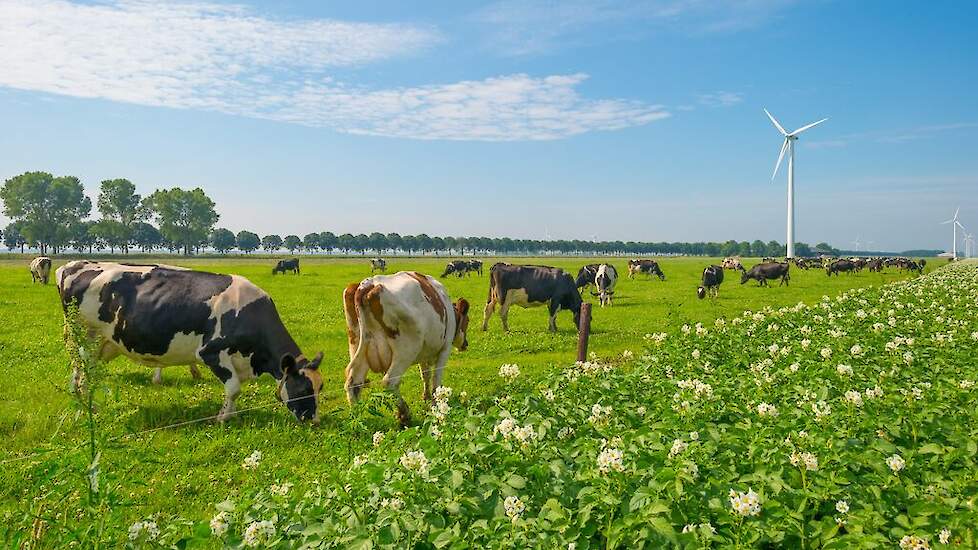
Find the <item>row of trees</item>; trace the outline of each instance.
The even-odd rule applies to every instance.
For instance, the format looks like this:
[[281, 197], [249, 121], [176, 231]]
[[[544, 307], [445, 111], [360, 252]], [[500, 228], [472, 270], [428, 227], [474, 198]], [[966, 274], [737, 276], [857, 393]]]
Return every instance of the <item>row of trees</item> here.
[[[784, 254], [784, 246], [776, 241], [738, 241], [689, 243], [519, 239], [480, 237], [431, 237], [425, 234], [403, 236], [396, 233], [346, 234], [336, 235], [331, 232], [310, 233], [303, 236], [260, 235], [250, 231], [234, 232], [214, 226], [219, 219], [214, 202], [200, 189], [186, 190], [179, 188], [160, 190], [142, 198], [128, 179], [115, 179], [102, 181], [96, 206], [101, 219], [86, 220], [92, 209], [91, 199], [85, 196], [80, 181], [74, 176], [56, 177], [46, 172], [29, 172], [8, 179], [0, 190], [5, 214], [14, 220], [3, 232], [4, 244], [11, 250], [28, 246], [39, 249], [43, 253], [57, 253], [69, 248], [82, 252], [101, 250], [128, 252], [134, 247], [144, 252], [159, 250], [180, 251], [187, 255], [209, 249], [224, 254], [236, 250], [248, 254], [260, 249], [270, 253], [286, 250], [290, 252], [360, 254], [496, 254], [629, 255], [649, 254], [780, 256]], [[839, 252], [823, 242], [813, 247], [803, 243], [796, 243], [797, 255], [834, 254]]]

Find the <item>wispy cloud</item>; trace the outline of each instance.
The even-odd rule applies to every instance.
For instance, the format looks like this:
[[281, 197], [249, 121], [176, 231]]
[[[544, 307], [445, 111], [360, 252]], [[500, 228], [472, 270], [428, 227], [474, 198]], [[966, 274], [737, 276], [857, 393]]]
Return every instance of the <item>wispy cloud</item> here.
[[879, 130], [846, 134], [827, 140], [816, 140], [804, 143], [807, 148], [837, 148], [846, 147], [855, 142], [894, 143], [902, 143], [912, 141], [937, 138], [942, 133], [959, 130], [978, 128], [978, 122], [959, 122], [953, 123], [920, 126], [916, 127], [890, 130]]
[[698, 102], [702, 105], [710, 107], [729, 107], [743, 102], [743, 94], [739, 93], [723, 91], [716, 91], [718, 92], [699, 94], [698, 98]]
[[[524, 55], [543, 53], [563, 46], [590, 41], [640, 36], [665, 28], [693, 34], [739, 31], [756, 27], [777, 16], [784, 7], [795, 2], [791, 0], [640, 0], [634, 1], [612, 0], [565, 0], [559, 3], [548, 0], [500, 0], [477, 11], [471, 18], [487, 27], [489, 45], [503, 54]], [[605, 32], [609, 26], [616, 26], [615, 32]], [[590, 31], [597, 31], [600, 36], [586, 35]]]
[[412, 25], [357, 23], [332, 20], [279, 20], [261, 16], [242, 6], [205, 3], [164, 3], [120, 0], [84, 5], [63, 0], [0, 0], [0, 86], [80, 97], [98, 98], [154, 106], [204, 110], [329, 128], [350, 133], [425, 139], [488, 140], [523, 140], [554, 139], [596, 130], [611, 130], [648, 123], [669, 116], [663, 107], [627, 100], [590, 100], [578, 94], [576, 88], [588, 76], [581, 74], [535, 77], [519, 74], [445, 84], [376, 90], [337, 80], [334, 71], [421, 52], [442, 40], [437, 30]]

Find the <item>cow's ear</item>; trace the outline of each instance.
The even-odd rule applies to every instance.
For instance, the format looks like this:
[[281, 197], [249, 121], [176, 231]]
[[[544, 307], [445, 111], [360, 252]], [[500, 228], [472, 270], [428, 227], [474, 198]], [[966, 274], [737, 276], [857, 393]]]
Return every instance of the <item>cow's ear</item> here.
[[456, 303], [456, 308], [458, 312], [461, 316], [467, 315], [469, 311], [469, 305], [468, 301], [461, 297]]
[[283, 373], [287, 374], [296, 370], [296, 360], [294, 356], [288, 353], [283, 355], [280, 362], [282, 371]]
[[323, 353], [321, 350], [304, 368], [313, 370], [317, 370], [319, 367], [323, 358]]

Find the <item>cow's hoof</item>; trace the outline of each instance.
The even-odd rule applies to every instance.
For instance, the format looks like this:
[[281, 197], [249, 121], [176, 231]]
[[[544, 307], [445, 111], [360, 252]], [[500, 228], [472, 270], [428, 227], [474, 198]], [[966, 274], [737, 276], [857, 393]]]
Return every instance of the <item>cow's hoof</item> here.
[[190, 368], [190, 372], [193, 379], [197, 380], [201, 379], [201, 374], [199, 370], [196, 366], [191, 366]]

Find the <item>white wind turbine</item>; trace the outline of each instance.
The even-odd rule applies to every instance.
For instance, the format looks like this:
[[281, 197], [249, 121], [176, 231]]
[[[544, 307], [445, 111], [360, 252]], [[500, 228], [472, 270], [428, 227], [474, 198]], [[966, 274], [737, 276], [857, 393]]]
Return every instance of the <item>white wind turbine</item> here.
[[957, 228], [962, 225], [958, 221], [958, 214], [960, 210], [960, 207], [958, 207], [955, 212], [953, 217], [946, 221], [939, 223], [942, 224], [952, 224], [952, 258], [957, 259], [956, 247], [957, 239]]
[[797, 135], [829, 119], [827, 117], [799, 128], [789, 133], [783, 127], [765, 108], [765, 112], [779, 132], [785, 137], [775, 169], [772, 175], [772, 182], [776, 176], [786, 151], [788, 152], [788, 169], [787, 216], [786, 257], [794, 258], [794, 142], [798, 140]]

